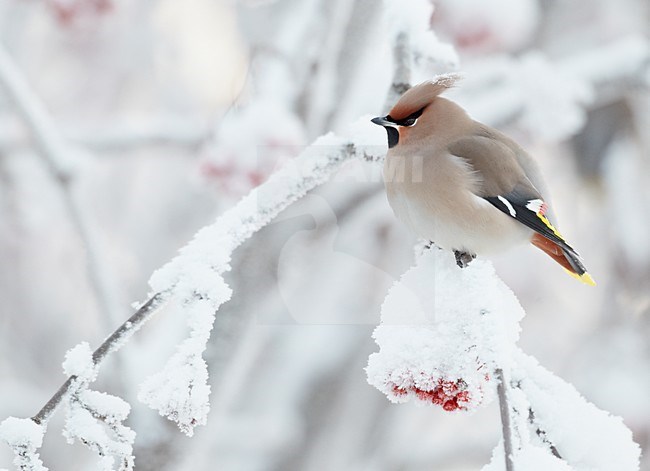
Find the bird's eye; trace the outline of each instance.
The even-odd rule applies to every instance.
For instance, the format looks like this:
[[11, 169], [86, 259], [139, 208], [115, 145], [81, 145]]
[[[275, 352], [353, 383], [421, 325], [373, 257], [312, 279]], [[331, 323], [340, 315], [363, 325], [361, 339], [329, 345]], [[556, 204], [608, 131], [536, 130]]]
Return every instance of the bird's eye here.
[[409, 127], [414, 125], [417, 121], [417, 119], [413, 118], [409, 118], [399, 123], [403, 126], [405, 126]]

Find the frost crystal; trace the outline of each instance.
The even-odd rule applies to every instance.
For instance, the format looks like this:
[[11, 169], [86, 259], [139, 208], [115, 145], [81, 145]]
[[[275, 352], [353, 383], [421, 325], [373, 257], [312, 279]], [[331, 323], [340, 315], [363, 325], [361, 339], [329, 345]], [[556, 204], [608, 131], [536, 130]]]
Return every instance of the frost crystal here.
[[[182, 306], [191, 328], [190, 336], [181, 343], [162, 371], [146, 379], [141, 386], [138, 399], [176, 423], [185, 434], [192, 437], [194, 426], [206, 424], [210, 405], [207, 364], [202, 357], [212, 328], [216, 308], [210, 299], [205, 298], [187, 302]], [[222, 282], [221, 300], [227, 300], [230, 295], [230, 289]]]
[[179, 346], [179, 350], [168, 362], [163, 371], [147, 379], [141, 386], [138, 399], [164, 416], [177, 423], [178, 427], [188, 436], [192, 436], [194, 427], [198, 425], [204, 425], [207, 421], [207, 415], [209, 411], [209, 399], [210, 387], [207, 383], [208, 377], [207, 365], [200, 355], [181, 351], [185, 350], [189, 341], [185, 342]]
[[92, 350], [87, 342], [82, 342], [66, 352], [65, 359], [62, 364], [64, 372], [67, 376], [76, 376], [80, 381], [89, 383], [95, 381], [97, 374], [97, 369], [92, 357]]
[[63, 433], [69, 443], [79, 440], [100, 456], [100, 469], [109, 471], [117, 468], [120, 471], [128, 471], [133, 469], [134, 465], [133, 450], [132, 450], [135, 434], [130, 428], [123, 425], [122, 421], [126, 419], [130, 410], [130, 405], [120, 398], [96, 391], [83, 390], [77, 394], [70, 395], [65, 426]]
[[44, 428], [30, 419], [25, 419], [10, 417], [0, 423], [0, 439], [9, 445], [12, 449], [15, 455], [13, 463], [20, 469], [26, 471], [48, 471], [40, 459], [37, 449], [42, 445], [44, 432]]
[[104, 393], [87, 389], [89, 384], [95, 380], [97, 375], [97, 367], [93, 360], [92, 352], [88, 343], [82, 342], [67, 352], [62, 366], [66, 375], [77, 377], [78, 388], [68, 396], [66, 420], [63, 434], [69, 443], [79, 440], [100, 456], [100, 469], [107, 471], [117, 469], [121, 471], [128, 471], [133, 469], [134, 461], [132, 449], [135, 433], [122, 423], [127, 417], [130, 411], [130, 405], [121, 398]]

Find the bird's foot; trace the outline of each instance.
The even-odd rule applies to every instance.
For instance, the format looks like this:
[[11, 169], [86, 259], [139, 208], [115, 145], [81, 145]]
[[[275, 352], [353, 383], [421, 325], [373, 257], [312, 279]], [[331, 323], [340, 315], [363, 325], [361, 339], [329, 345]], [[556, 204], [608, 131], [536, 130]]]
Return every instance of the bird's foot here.
[[466, 268], [470, 262], [476, 258], [476, 255], [461, 251], [454, 250], [454, 253], [457, 265], [461, 268]]

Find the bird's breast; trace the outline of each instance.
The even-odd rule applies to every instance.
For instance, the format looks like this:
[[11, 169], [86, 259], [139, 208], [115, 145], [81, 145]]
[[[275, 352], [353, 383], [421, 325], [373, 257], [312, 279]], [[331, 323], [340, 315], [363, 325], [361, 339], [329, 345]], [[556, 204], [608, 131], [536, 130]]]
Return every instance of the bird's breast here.
[[420, 237], [434, 241], [440, 247], [451, 250], [465, 250], [480, 254], [498, 251], [510, 244], [523, 241], [530, 237], [529, 231], [523, 226], [499, 211], [486, 201], [476, 195], [479, 183], [472, 168], [461, 158], [448, 154], [437, 153], [429, 156], [390, 151], [384, 165], [384, 180], [389, 202], [397, 217]]
[[476, 187], [476, 181], [471, 167], [462, 159], [456, 156], [433, 151], [428, 155], [423, 152], [412, 151], [408, 152], [394, 152], [390, 151], [385, 159], [383, 174], [389, 201], [402, 209], [411, 208], [427, 209], [435, 213], [449, 212], [454, 208], [459, 209], [476, 204], [473, 197]]

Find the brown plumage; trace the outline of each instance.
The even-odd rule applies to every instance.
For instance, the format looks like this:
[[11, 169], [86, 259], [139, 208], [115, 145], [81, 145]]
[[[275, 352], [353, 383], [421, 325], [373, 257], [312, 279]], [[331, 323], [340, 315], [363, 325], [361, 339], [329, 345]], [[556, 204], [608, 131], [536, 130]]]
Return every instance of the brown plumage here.
[[593, 284], [578, 255], [566, 242], [555, 227], [545, 184], [534, 160], [514, 141], [498, 131], [471, 119], [461, 107], [439, 95], [455, 83], [459, 76], [450, 74], [413, 87], [402, 96], [387, 116], [373, 119], [374, 123], [384, 126], [388, 132], [389, 149], [384, 168], [384, 179], [389, 201], [397, 217], [421, 237], [434, 241], [439, 247], [455, 251], [459, 265], [463, 266], [477, 254], [488, 254], [506, 249], [516, 243], [529, 242], [541, 249], [571, 273], [586, 283]]
[[442, 77], [435, 81], [425, 82], [411, 88], [402, 95], [399, 100], [390, 111], [389, 115], [396, 120], [404, 119], [412, 113], [429, 104], [438, 96], [447, 89], [453, 86], [458, 77], [450, 74]]

